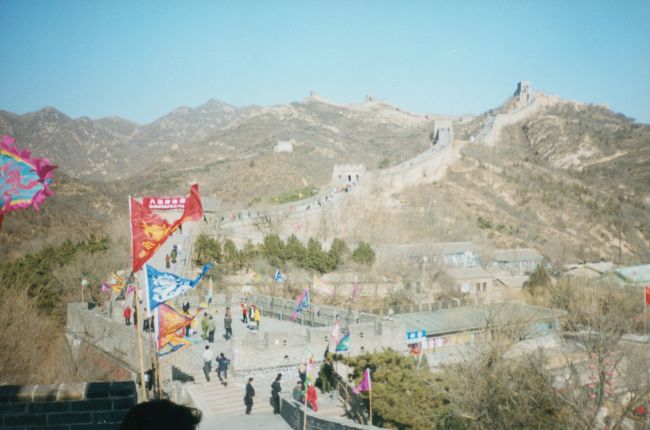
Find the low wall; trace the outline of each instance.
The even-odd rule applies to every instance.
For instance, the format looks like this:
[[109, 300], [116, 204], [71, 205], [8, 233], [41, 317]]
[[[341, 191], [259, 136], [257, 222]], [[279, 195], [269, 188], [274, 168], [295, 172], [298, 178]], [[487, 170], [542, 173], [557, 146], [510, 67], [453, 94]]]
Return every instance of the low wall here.
[[117, 429], [127, 412], [137, 403], [136, 387], [133, 382], [105, 382], [101, 383], [81, 383], [48, 385], [0, 386], [0, 428], [7, 429], [105, 429]]
[[[307, 427], [311, 430], [339, 430], [376, 429], [380, 427], [352, 423], [348, 420], [332, 418], [325, 418], [315, 413], [308, 409], [306, 414], [307, 420]], [[297, 430], [302, 430], [304, 427], [304, 421], [305, 415], [304, 406], [293, 400], [285, 397], [281, 397], [281, 415], [291, 428]]]
[[[109, 317], [107, 313], [102, 309], [95, 307], [91, 309], [88, 303], [69, 303], [67, 310], [67, 323], [65, 329], [65, 334], [73, 347], [79, 347], [81, 342], [88, 344], [99, 350], [121, 367], [135, 373], [139, 372], [140, 366], [137, 344], [136, 331], [133, 325], [128, 326]], [[151, 333], [143, 333], [142, 338], [143, 344], [145, 368], [151, 368], [151, 360], [148, 352], [153, 341]]]

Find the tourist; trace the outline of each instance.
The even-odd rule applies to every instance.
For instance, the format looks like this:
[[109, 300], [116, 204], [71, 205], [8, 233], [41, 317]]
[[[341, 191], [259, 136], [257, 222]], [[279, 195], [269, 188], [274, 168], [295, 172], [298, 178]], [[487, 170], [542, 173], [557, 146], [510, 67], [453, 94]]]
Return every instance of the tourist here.
[[182, 310], [185, 314], [189, 314], [190, 306], [190, 304], [188, 300], [186, 298], [183, 302], [182, 306]]
[[251, 413], [253, 405], [253, 398], [255, 395], [255, 391], [252, 385], [253, 380], [252, 376], [248, 381], [245, 392], [244, 402], [246, 407], [246, 411], [245, 412], [247, 415]]
[[233, 337], [232, 336], [232, 318], [231, 311], [229, 307], [227, 307], [224, 319], [225, 337], [226, 341]]
[[248, 317], [249, 321], [253, 322], [254, 320], [255, 311], [256, 307], [253, 303], [249, 308], [249, 313]]
[[209, 345], [205, 345], [205, 350], [202, 357], [203, 359], [203, 369], [207, 382], [210, 382], [210, 375], [213, 356], [213, 354], [211, 350], [210, 349]]
[[208, 338], [208, 334], [207, 336], [208, 330], [208, 321], [209, 323], [207, 311], [203, 317], [201, 321], [202, 336], [201, 334], [201, 336], [203, 340], [207, 340]]
[[207, 323], [208, 337], [208, 342], [213, 344], [214, 340], [214, 334], [216, 330], [216, 325], [214, 321], [212, 316], [209, 316], [208, 325]]
[[242, 312], [242, 322], [247, 323], [248, 321], [247, 317], [248, 313], [248, 311], [247, 306], [245, 302], [242, 302], [240, 306], [241, 306]]
[[256, 328], [259, 332], [260, 327], [261, 315], [259, 308], [255, 307], [254, 318], [254, 320], [256, 324]]
[[173, 429], [182, 430], [192, 430], [196, 429], [202, 418], [202, 414], [200, 410], [182, 405], [176, 404], [168, 400], [150, 400], [150, 401], [137, 404], [125, 416], [119, 428], [121, 430]]
[[304, 403], [303, 387], [303, 383], [299, 380], [296, 385], [293, 389], [292, 394], [293, 399], [301, 404]]
[[300, 363], [298, 371], [299, 373], [299, 378], [302, 384], [304, 385], [306, 380], [306, 375], [307, 371], [306, 368], [306, 364], [304, 360]]
[[[230, 361], [229, 359], [225, 357], [223, 351], [216, 360], [218, 363], [217, 373], [219, 379], [224, 386], [227, 386], [227, 372], [229, 367]], [[223, 372], [223, 378], [221, 377]]]
[[271, 386], [272, 390], [272, 402], [274, 410], [274, 414], [280, 414], [280, 398], [279, 394], [281, 391], [281, 383], [280, 385], [282, 374], [278, 373], [277, 377]]
[[312, 409], [316, 412], [318, 412], [317, 401], [317, 392], [314, 386], [315, 385], [309, 385], [307, 389], [306, 396], [306, 403], [311, 406]]
[[171, 258], [169, 254], [168, 253], [165, 257], [165, 267], [168, 269], [170, 269], [170, 262]]
[[127, 326], [131, 324], [131, 320], [132, 310], [130, 305], [127, 305], [125, 309], [124, 310], [123, 314]]

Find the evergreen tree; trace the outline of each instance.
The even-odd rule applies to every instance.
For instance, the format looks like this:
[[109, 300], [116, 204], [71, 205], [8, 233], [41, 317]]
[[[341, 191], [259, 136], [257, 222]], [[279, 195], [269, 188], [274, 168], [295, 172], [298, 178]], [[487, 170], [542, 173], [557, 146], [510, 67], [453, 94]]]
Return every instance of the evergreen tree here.
[[352, 260], [357, 263], [361, 264], [365, 264], [371, 266], [374, 262], [376, 257], [374, 251], [368, 243], [360, 242], [353, 252], [351, 256]]

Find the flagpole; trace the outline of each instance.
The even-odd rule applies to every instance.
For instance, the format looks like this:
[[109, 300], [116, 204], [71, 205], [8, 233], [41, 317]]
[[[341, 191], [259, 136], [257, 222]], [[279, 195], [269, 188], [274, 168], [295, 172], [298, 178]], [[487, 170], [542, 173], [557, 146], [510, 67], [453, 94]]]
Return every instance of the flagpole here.
[[[370, 426], [374, 425], [372, 423], [373, 418], [372, 413], [372, 384], [371, 384], [368, 391], [369, 397], [369, 418]], [[367, 369], [368, 373], [370, 372]]]
[[[136, 334], [140, 366], [141, 388], [141, 393], [143, 401], [147, 401], [147, 393], [145, 385], [144, 357], [141, 334], [139, 327], [135, 325]], [[143, 325], [140, 312], [138, 288], [137, 282], [134, 291], [136, 317], [141, 326]], [[132, 215], [131, 202], [132, 198], [129, 194], [129, 224], [131, 233], [132, 253], [133, 253], [133, 234]], [[135, 275], [132, 270], [131, 276]], [[136, 257], [133, 254], [132, 257]], [[127, 287], [127, 293], [128, 291], [128, 285]]]

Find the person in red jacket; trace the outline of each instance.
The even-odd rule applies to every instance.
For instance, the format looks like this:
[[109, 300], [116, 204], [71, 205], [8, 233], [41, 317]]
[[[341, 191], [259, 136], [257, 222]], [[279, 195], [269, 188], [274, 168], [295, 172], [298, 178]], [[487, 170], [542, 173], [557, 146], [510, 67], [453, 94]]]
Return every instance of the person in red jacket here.
[[316, 389], [313, 385], [309, 385], [306, 392], [306, 403], [311, 406], [314, 411], [318, 413], [317, 400], [317, 393]]
[[131, 315], [132, 311], [130, 305], [127, 305], [125, 309], [124, 310], [123, 317], [124, 315], [125, 321], [127, 326], [131, 324]]

